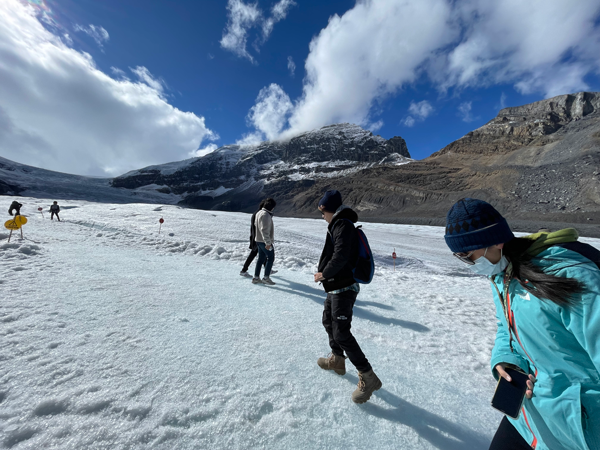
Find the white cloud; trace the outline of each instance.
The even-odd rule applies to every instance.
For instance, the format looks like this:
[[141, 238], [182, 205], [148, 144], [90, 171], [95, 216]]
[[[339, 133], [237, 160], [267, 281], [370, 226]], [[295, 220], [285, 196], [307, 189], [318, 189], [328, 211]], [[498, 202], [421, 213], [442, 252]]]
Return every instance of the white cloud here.
[[456, 14], [457, 20], [467, 32], [462, 40], [448, 55], [448, 70], [440, 75], [444, 77], [443, 87], [457, 86], [483, 86], [499, 83], [515, 83], [515, 87], [524, 93], [541, 92], [547, 97], [585, 89], [582, 73], [588, 73], [598, 68], [598, 50], [590, 36], [598, 35], [598, 27], [594, 24], [600, 10], [600, 3], [596, 0], [579, 0], [575, 9], [571, 4], [558, 0], [530, 0], [526, 2], [511, 0], [492, 2], [485, 0], [467, 0], [457, 3]]
[[241, 0], [229, 0], [227, 5], [228, 15], [228, 22], [220, 43], [223, 48], [232, 52], [241, 57], [246, 58], [252, 62], [254, 62], [253, 58], [246, 49], [248, 30], [254, 26], [258, 22], [261, 17], [261, 13], [256, 4], [246, 4]]
[[426, 119], [434, 110], [433, 106], [426, 100], [416, 103], [412, 101], [409, 107], [409, 112], [413, 115], [422, 120]]
[[407, 116], [405, 120], [403, 121], [404, 125], [408, 127], [412, 127], [415, 125], [416, 121], [412, 116]]
[[190, 156], [195, 157], [201, 157], [205, 156], [219, 148], [218, 145], [214, 144], [215, 143], [211, 143], [209, 144], [203, 148], [201, 148], [190, 153]]
[[143, 68], [134, 69], [138, 77], [145, 78], [143, 83], [113, 78], [99, 70], [90, 55], [75, 50], [66, 46], [60, 37], [50, 32], [40, 23], [33, 9], [23, 5], [19, 0], [1, 0], [0, 5], [0, 148], [2, 156], [19, 162], [58, 171], [90, 175], [112, 176], [145, 166], [183, 159], [200, 147], [203, 140], [217, 137], [206, 127], [204, 118], [189, 112], [183, 112], [169, 104], [162, 96], [164, 85]]
[[260, 132], [256, 131], [256, 132], [249, 133], [244, 135], [242, 139], [236, 141], [237, 146], [238, 145], [245, 146], [254, 146], [259, 144], [264, 141], [264, 135]]
[[255, 51], [259, 51], [261, 45], [267, 41], [276, 23], [284, 19], [287, 15], [290, 8], [296, 4], [293, 0], [281, 0], [271, 8], [271, 15], [265, 19], [257, 3], [247, 4], [240, 0], [228, 0], [227, 8], [228, 12], [228, 21], [220, 42], [221, 47], [234, 53], [240, 57], [245, 58], [255, 64], [255, 60], [246, 48], [250, 30], [256, 27], [260, 28], [262, 32], [260, 36], [254, 44]]
[[502, 109], [506, 108], [506, 101], [507, 97], [505, 93], [503, 91], [500, 98], [500, 109]]
[[288, 56], [287, 61], [287, 67], [289, 71], [291, 76], [294, 77], [295, 73], [296, 66], [291, 56]]
[[134, 74], [138, 76], [139, 80], [144, 83], [162, 95], [165, 87], [167, 87], [166, 83], [161, 79], [157, 79], [153, 77], [149, 70], [145, 67], [141, 66], [138, 66], [130, 69]]
[[278, 84], [272, 84], [261, 90], [256, 100], [256, 104], [251, 108], [247, 118], [248, 122], [257, 130], [261, 133], [265, 135], [267, 140], [275, 140], [280, 134], [287, 121], [287, 117], [293, 106], [289, 97]]
[[367, 126], [368, 130], [372, 131], [370, 132], [375, 132], [382, 128], [384, 126], [384, 122], [383, 120], [379, 120]]
[[118, 78], [122, 80], [126, 80], [129, 81], [129, 79], [124, 71], [120, 69], [115, 67], [111, 67], [111, 72]]
[[405, 118], [403, 122], [405, 126], [409, 127], [413, 127], [417, 121], [421, 122], [425, 120], [428, 116], [432, 114], [434, 110], [433, 106], [426, 100], [416, 103], [412, 100], [408, 110], [410, 115]]
[[108, 32], [104, 28], [100, 26], [96, 26], [91, 24], [87, 27], [76, 24], [74, 27], [74, 31], [79, 32], [83, 32], [92, 38], [97, 44], [101, 48], [103, 48], [104, 43], [108, 41], [110, 37]]
[[275, 24], [280, 21], [286, 18], [288, 12], [290, 8], [297, 4], [292, 0], [281, 0], [273, 6], [271, 10], [271, 15], [269, 18], [265, 19], [262, 25], [263, 37], [263, 41], [266, 41], [269, 37], [272, 31]]
[[[498, 2], [486, 0], [464, 0], [459, 2], [448, 0], [360, 0], [342, 16], [334, 15], [310, 44], [302, 96], [296, 101], [283, 137], [287, 137], [331, 123], [350, 122], [366, 125], [372, 122], [373, 108], [402, 88], [427, 77], [442, 94], [448, 90], [510, 83], [523, 94], [542, 93], [545, 97], [588, 89], [585, 78], [589, 73], [600, 73], [600, 25], [597, 20], [600, 10], [599, 0], [579, 0], [576, 7], [563, 0], [509, 0]], [[421, 117], [412, 113], [403, 121], [406, 126], [412, 126]]]
[[471, 114], [472, 106], [472, 102], [468, 101], [470, 102], [464, 102], [459, 105], [458, 110], [462, 120], [465, 122], [471, 122], [475, 120], [477, 118], [474, 118]]

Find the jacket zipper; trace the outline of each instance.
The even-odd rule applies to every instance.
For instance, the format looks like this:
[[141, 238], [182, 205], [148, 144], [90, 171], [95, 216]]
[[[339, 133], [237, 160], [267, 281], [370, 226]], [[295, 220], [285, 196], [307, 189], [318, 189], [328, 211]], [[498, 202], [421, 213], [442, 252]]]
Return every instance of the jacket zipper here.
[[[532, 364], [535, 370], [534, 376], [537, 378], [537, 368], [534, 362], [525, 349], [522, 343], [518, 334], [514, 313], [512, 310], [511, 305], [509, 290], [506, 288], [506, 303], [507, 313], [506, 315], [508, 319], [509, 335], [511, 329], [514, 330], [515, 335], [520, 346], [523, 351]], [[526, 424], [533, 437], [533, 441], [530, 445], [534, 450], [537, 446], [537, 438], [530, 425], [529, 424], [525, 410], [525, 408], [523, 405], [522, 410], [523, 416]], [[502, 302], [502, 298], [499, 290], [495, 283], [492, 279], [491, 281], [500, 297], [501, 304]], [[511, 341], [510, 346], [512, 352], [514, 352]], [[511, 283], [505, 279], [503, 283]]]
[[524, 406], [523, 408], [522, 406], [522, 412], [527, 426], [533, 437], [533, 440], [531, 444], [530, 444], [533, 450], [534, 449], [537, 447], [537, 438], [533, 432], [529, 424], [525, 410]]
[[537, 377], [538, 370], [535, 363], [528, 353], [525, 349], [520, 339], [516, 324], [516, 321], [511, 306], [510, 295], [507, 290], [506, 298], [507, 296], [507, 306], [509, 313], [509, 326], [513, 329], [518, 342], [523, 351], [531, 362], [535, 370], [534, 376]]

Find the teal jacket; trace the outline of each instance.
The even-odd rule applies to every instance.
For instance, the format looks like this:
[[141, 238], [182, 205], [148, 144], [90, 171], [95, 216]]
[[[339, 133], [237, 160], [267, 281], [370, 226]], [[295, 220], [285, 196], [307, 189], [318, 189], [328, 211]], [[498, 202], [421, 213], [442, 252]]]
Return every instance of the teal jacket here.
[[509, 419], [526, 441], [538, 450], [600, 450], [600, 271], [596, 265], [578, 253], [559, 247], [550, 247], [539, 254], [535, 261], [546, 271], [562, 277], [574, 278], [585, 284], [586, 290], [578, 296], [574, 306], [562, 307], [548, 300], [542, 301], [528, 292], [514, 279], [509, 283], [508, 296], [513, 326], [511, 351], [508, 325], [499, 295], [503, 293], [504, 286], [503, 273], [491, 278], [498, 326], [497, 334], [491, 360], [492, 373], [498, 377], [494, 367], [500, 363], [514, 364], [537, 378], [532, 399], [525, 399], [519, 419]]

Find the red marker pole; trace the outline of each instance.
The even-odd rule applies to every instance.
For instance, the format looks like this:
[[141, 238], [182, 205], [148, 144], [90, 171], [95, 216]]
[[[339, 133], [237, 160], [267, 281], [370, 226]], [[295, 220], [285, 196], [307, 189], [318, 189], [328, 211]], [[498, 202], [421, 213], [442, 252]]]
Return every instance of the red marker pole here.
[[164, 224], [164, 219], [162, 218], [160, 218], [159, 221], [159, 233], [157, 234], [160, 234], [161, 229], [163, 222]]
[[395, 251], [395, 247], [394, 250], [392, 254], [393, 261], [394, 265], [394, 272], [395, 270], [395, 261], [397, 256]]
[[38, 207], [38, 210], [41, 214], [43, 218], [45, 218], [43, 214], [43, 209], [42, 207]]

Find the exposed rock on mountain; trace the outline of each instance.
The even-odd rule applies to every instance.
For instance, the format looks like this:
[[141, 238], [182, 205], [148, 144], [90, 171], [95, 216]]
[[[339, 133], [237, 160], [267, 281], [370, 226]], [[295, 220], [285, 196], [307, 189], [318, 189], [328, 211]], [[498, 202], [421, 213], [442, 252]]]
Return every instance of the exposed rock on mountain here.
[[581, 119], [600, 110], [600, 96], [596, 93], [581, 92], [574, 95], [564, 95], [522, 106], [505, 108], [500, 111], [498, 116], [482, 127], [470, 133], [431, 156], [434, 157], [450, 153], [485, 155], [498, 154], [506, 154], [527, 146], [543, 146], [562, 139], [562, 135], [556, 133], [563, 127], [573, 122]]
[[114, 187], [133, 189], [151, 185], [161, 192], [171, 192], [182, 197], [182, 203], [190, 206], [209, 209], [240, 210], [253, 209], [265, 193], [292, 194], [312, 185], [315, 179], [341, 177], [374, 166], [393, 166], [410, 162], [410, 156], [404, 139], [397, 137], [387, 140], [353, 124], [336, 124], [305, 133], [283, 142], [264, 142], [254, 147], [231, 145], [220, 148], [206, 156], [176, 163], [147, 167], [116, 178], [111, 182]]
[[346, 201], [362, 210], [361, 217], [376, 220], [441, 224], [450, 205], [461, 197], [472, 196], [490, 201], [515, 222], [524, 221], [596, 224], [600, 223], [600, 93], [581, 92], [573, 95], [563, 95], [523, 106], [502, 109], [496, 118], [424, 160], [392, 168], [384, 167], [371, 168], [338, 180], [319, 180], [307, 191], [299, 193], [291, 201], [290, 211], [300, 208], [307, 215], [313, 214], [314, 208], [302, 208], [306, 203], [313, 204], [324, 189], [334, 187], [344, 192]]

